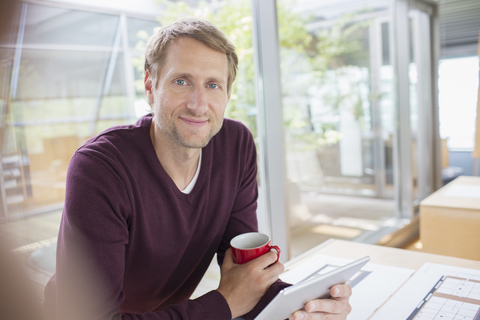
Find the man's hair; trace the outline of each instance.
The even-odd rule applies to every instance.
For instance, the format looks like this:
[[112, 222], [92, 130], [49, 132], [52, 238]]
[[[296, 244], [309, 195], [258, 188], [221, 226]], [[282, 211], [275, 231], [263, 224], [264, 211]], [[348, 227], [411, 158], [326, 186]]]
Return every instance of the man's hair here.
[[235, 48], [222, 31], [221, 31], [209, 21], [197, 18], [184, 18], [162, 28], [150, 38], [147, 44], [145, 58], [145, 63], [144, 67], [145, 71], [150, 70], [153, 86], [156, 87], [160, 70], [165, 62], [166, 57], [169, 44], [173, 41], [184, 36], [192, 38], [201, 42], [213, 49], [226, 54], [228, 66], [227, 92], [230, 93], [232, 85], [236, 77], [238, 59]]

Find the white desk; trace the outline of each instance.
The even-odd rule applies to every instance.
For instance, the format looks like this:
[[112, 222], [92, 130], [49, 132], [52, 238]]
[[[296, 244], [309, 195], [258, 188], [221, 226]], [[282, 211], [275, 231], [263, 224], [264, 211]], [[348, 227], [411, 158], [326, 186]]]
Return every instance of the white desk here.
[[[298, 267], [316, 255], [325, 255], [342, 258], [350, 259], [354, 260], [367, 255], [371, 258], [370, 262], [376, 264], [417, 270], [422, 267], [424, 263], [428, 262], [480, 270], [480, 261], [476, 261], [457, 258], [406, 250], [359, 243], [330, 239], [298, 257], [290, 261], [285, 264], [286, 270], [290, 270]], [[377, 311], [366, 319], [370, 319], [378, 312]]]

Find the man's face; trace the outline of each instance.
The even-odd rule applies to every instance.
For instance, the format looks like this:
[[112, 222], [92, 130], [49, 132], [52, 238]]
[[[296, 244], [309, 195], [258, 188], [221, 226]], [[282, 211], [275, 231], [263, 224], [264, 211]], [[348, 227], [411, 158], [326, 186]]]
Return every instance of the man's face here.
[[210, 140], [220, 129], [223, 123], [224, 111], [230, 99], [227, 88], [228, 71], [226, 54], [217, 51], [194, 39], [187, 37], [182, 37], [169, 44], [166, 59], [159, 72], [157, 86], [153, 89], [151, 78], [148, 72], [145, 77], [145, 89], [147, 97], [152, 105], [154, 112], [154, 120], [157, 126], [174, 142], [184, 147], [191, 148], [201, 148], [207, 145]]

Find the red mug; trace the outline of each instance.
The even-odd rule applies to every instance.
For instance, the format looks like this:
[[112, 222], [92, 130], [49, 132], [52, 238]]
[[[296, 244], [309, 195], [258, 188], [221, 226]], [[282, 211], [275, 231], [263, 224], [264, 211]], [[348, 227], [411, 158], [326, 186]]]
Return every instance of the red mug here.
[[270, 245], [271, 241], [269, 236], [265, 234], [256, 232], [247, 233], [241, 234], [233, 238], [230, 243], [232, 249], [233, 257], [234, 262], [238, 264], [243, 264], [252, 260], [268, 252], [273, 249], [277, 252], [277, 262], [279, 258], [281, 251], [279, 247], [275, 245], [272, 246]]

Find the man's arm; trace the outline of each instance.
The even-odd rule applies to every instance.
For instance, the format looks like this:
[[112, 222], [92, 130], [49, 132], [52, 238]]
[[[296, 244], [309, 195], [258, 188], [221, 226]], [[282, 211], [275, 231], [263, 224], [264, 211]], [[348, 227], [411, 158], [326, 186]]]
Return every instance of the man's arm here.
[[139, 314], [129, 313], [121, 313], [119, 307], [125, 299], [123, 287], [126, 248], [130, 240], [129, 229], [130, 200], [122, 181], [116, 172], [105, 161], [91, 153], [86, 154], [78, 152], [72, 159], [68, 172], [66, 200], [57, 247], [57, 267], [55, 277], [47, 286], [45, 304], [46, 309], [53, 308], [57, 319], [92, 319], [162, 319], [166, 320], [207, 319], [231, 319], [231, 314], [226, 301], [219, 292], [213, 291], [195, 300], [187, 300], [177, 305], [170, 306], [161, 311], [147, 312]]
[[[236, 235], [247, 232], [258, 231], [256, 215], [258, 193], [257, 180], [257, 167], [255, 146], [251, 137], [245, 147], [246, 153], [244, 173], [225, 235], [218, 253], [218, 261], [222, 267], [221, 286], [218, 290], [230, 301], [228, 297], [222, 289], [222, 284], [228, 287], [228, 282], [232, 282], [230, 286], [236, 285], [242, 288], [242, 284], [235, 284], [235, 279], [251, 288], [243, 292], [237, 292], [237, 297], [243, 297], [235, 300], [235, 303], [245, 298], [243, 306], [238, 306], [238, 303], [233, 304], [229, 302], [233, 315], [243, 315], [240, 313], [247, 311], [244, 316], [246, 320], [254, 319], [276, 295], [279, 291], [291, 285], [278, 280], [279, 272], [283, 272], [283, 265], [277, 263], [270, 273], [264, 273], [270, 280], [266, 282], [256, 280], [262, 273], [257, 270], [250, 275], [242, 266], [236, 265], [230, 259], [230, 255], [227, 250], [231, 239]], [[351, 308], [348, 302], [351, 292], [349, 285], [342, 285], [331, 288], [339, 288], [339, 292], [332, 292], [332, 299], [315, 300], [306, 305], [306, 311], [300, 311], [295, 314], [298, 320], [302, 315], [307, 319], [316, 319], [326, 313], [330, 313], [336, 317], [331, 319], [345, 319]], [[268, 257], [261, 258], [266, 260], [265, 267], [273, 262], [268, 263]], [[275, 253], [271, 252], [267, 255], [275, 256], [273, 261], [277, 260]], [[237, 314], [237, 308], [242, 311]], [[227, 260], [225, 266], [224, 256]], [[261, 261], [258, 266], [262, 266]], [[257, 302], [252, 305], [253, 301]]]
[[274, 283], [278, 280], [278, 276], [284, 269], [283, 264], [279, 261], [275, 263], [277, 256], [275, 252], [270, 252], [242, 265], [234, 264], [231, 249], [227, 250], [223, 264], [221, 268], [221, 280], [218, 290], [226, 300], [231, 310], [232, 316], [234, 318], [241, 316], [253, 309], [258, 302], [271, 286]]

